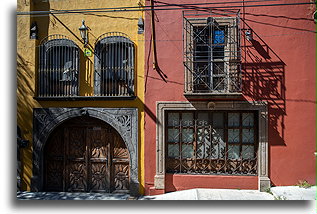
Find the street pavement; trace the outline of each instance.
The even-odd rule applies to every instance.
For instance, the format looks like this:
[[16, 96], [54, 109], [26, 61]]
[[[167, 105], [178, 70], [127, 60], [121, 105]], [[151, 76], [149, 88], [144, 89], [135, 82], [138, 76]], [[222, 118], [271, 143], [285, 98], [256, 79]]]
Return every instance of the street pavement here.
[[261, 192], [257, 190], [247, 190], [225, 189], [193, 189], [174, 192], [168, 193], [162, 195], [150, 196], [144, 196], [141, 200], [316, 200], [316, 186], [308, 188], [303, 188], [296, 186], [287, 186], [283, 187], [272, 187], [269, 191], [265, 192]]
[[274, 200], [274, 196], [265, 192], [261, 192], [252, 190], [241, 190], [221, 189], [189, 189], [191, 190], [186, 190], [168, 193], [162, 195], [152, 196], [144, 196], [143, 200]]
[[266, 192], [261, 192], [257, 190], [248, 190], [226, 189], [194, 189], [178, 191], [164, 194], [160, 195], [150, 196], [145, 196], [133, 197], [127, 194], [89, 193], [77, 193], [55, 192], [17, 192], [17, 199], [20, 200], [316, 200], [316, 186], [308, 188], [304, 188], [296, 186], [285, 186], [281, 187], [273, 187]]

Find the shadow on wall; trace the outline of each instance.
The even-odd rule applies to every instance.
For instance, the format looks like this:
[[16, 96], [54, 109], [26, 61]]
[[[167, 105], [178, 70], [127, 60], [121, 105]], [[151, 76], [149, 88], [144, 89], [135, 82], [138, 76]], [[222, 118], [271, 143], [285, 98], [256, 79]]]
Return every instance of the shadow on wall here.
[[93, 96], [93, 90], [94, 92], [93, 83], [94, 79], [93, 81], [94, 66], [93, 62], [90, 58], [85, 56], [83, 51], [81, 50], [83, 49], [79, 49], [80, 55], [80, 59], [84, 59], [85, 60], [80, 60], [80, 80], [84, 80], [85, 81], [80, 81], [80, 95], [85, 96]]
[[[43, 15], [39, 16], [31, 16], [30, 21], [31, 25], [35, 21], [37, 25], [39, 30], [38, 33], [39, 34], [38, 38], [38, 42], [40, 41], [48, 35], [48, 31], [49, 25], [51, 20], [49, 15]], [[33, 11], [50, 11], [50, 5], [49, 1], [32, 1], [32, 4], [30, 10]]]
[[268, 101], [269, 117], [269, 137], [271, 146], [278, 145], [286, 146], [284, 139], [284, 118], [286, 114], [286, 109], [285, 66], [286, 66], [282, 59], [269, 47], [269, 45], [246, 24], [252, 32], [253, 38], [252, 40], [247, 40], [245, 33], [246, 29], [242, 30], [242, 53], [243, 89], [244, 95], [256, 101]]
[[[48, 36], [48, 30], [50, 22], [50, 16], [48, 15], [44, 15], [42, 16], [31, 16], [30, 21], [31, 25], [32, 23], [36, 23], [38, 27], [38, 38], [36, 41], [35, 61], [36, 62], [40, 61], [39, 60], [39, 52], [37, 47], [39, 46], [41, 41], [46, 37]], [[50, 11], [50, 5], [49, 1], [33, 1], [31, 5], [30, 11]], [[35, 74], [37, 73], [38, 69], [38, 63], [35, 63]], [[37, 90], [37, 84], [35, 84], [35, 94]], [[35, 75], [35, 78], [37, 78], [37, 75]]]
[[[34, 82], [33, 83], [34, 77], [34, 71], [33, 73], [30, 67], [31, 62], [25, 60], [18, 52], [17, 57], [17, 81], [18, 85], [17, 90], [17, 101], [18, 109], [23, 109], [23, 112], [18, 112], [18, 121], [19, 121], [24, 124], [19, 124], [21, 128], [22, 127], [29, 130], [32, 128], [32, 121], [30, 120], [26, 120], [27, 115], [32, 115], [32, 111], [33, 107], [32, 100], [29, 99], [33, 97], [28, 96], [34, 94], [34, 86], [33, 88]], [[20, 137], [25, 138], [25, 135]]]
[[[17, 89], [16, 93], [17, 97], [17, 119], [18, 125], [21, 129], [21, 136], [23, 139], [32, 140], [32, 123], [33, 107], [35, 106], [35, 102], [33, 98], [36, 92], [36, 88], [34, 88], [36, 76], [37, 67], [38, 55], [38, 51], [35, 51], [35, 57], [24, 55], [28, 52], [21, 52], [18, 48], [17, 57]], [[31, 159], [32, 155], [31, 144], [29, 144], [28, 147], [20, 151], [21, 161], [21, 189], [25, 191], [30, 184], [28, 178], [30, 178], [32, 173]], [[27, 29], [29, 29], [36, 23], [39, 30], [38, 33], [38, 38], [35, 42], [36, 47], [42, 38], [46, 37], [48, 33], [49, 16], [43, 16], [37, 17], [32, 15], [29, 19], [30, 26], [23, 26]], [[30, 11], [49, 11], [50, 9], [49, 2], [32, 1], [30, 7]], [[32, 35], [24, 35], [28, 38]]]
[[[34, 80], [35, 76], [32, 68], [34, 65], [21, 56], [18, 52], [17, 55], [17, 95], [17, 125], [21, 128], [20, 133], [21, 131], [21, 138], [23, 139], [32, 140], [32, 134], [30, 130], [32, 130], [32, 111], [35, 104], [32, 96], [29, 96], [34, 94]], [[25, 189], [29, 184], [25, 177], [31, 177], [31, 164], [30, 166], [31, 161], [28, 161], [19, 157], [22, 160], [21, 165], [21, 172], [20, 170], [21, 176], [21, 189]], [[19, 155], [26, 157], [31, 157], [31, 145], [29, 144], [27, 148], [25, 148], [21, 151], [19, 151]]]

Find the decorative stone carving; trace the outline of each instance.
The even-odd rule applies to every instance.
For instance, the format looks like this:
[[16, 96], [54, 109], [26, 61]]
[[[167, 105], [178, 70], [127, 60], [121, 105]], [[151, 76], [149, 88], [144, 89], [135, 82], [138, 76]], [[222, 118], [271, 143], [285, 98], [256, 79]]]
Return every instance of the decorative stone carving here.
[[211, 110], [215, 108], [215, 103], [213, 102], [208, 102], [207, 107], [207, 108]]
[[134, 195], [138, 195], [139, 191], [138, 168], [138, 110], [135, 108], [95, 108], [86, 107], [82, 108], [35, 108], [33, 112], [33, 175], [31, 183], [31, 191], [42, 191], [43, 187], [43, 151], [47, 140], [50, 134], [55, 128], [66, 120], [76, 117], [85, 115], [99, 119], [111, 125], [121, 136], [129, 152], [130, 158], [130, 194]]

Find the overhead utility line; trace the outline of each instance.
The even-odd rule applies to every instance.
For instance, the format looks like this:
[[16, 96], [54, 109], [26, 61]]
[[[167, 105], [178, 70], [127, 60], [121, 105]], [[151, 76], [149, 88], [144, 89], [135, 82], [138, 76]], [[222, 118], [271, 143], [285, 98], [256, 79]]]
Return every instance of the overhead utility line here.
[[180, 4], [170, 3], [159, 1], [155, 1], [153, 2], [158, 3], [163, 4], [161, 5], [157, 5], [154, 7], [163, 7], [168, 5], [169, 6], [192, 6], [205, 5], [222, 4], [230, 4], [247, 3], [262, 2], [266, 2], [279, 1], [281, 0], [255, 0], [253, 1], [244, 1], [228, 2], [216, 2], [200, 3], [196, 3], [184, 4]]
[[[155, 2], [163, 4], [164, 5], [154, 5], [152, 6], [156, 8], [163, 7], [167, 7], [167, 5], [174, 6], [189, 6], [206, 5], [225, 4], [231, 4], [246, 3], [263, 2], [280, 1], [278, 0], [251, 0], [247, 1], [241, 1], [221, 2], [216, 2], [202, 3], [182, 4], [171, 4], [163, 2], [157, 1], [155, 1]], [[111, 10], [136, 9], [140, 10], [140, 7], [144, 9], [145, 8], [150, 8], [152, 11], [152, 7], [150, 6], [129, 6], [131, 7], [126, 6], [125, 7], [121, 7], [105, 8], [90, 8], [80, 9], [60, 10], [54, 10], [52, 11], [67, 12], [77, 12], [85, 11], [106, 10]], [[49, 11], [32, 11], [30, 12], [17, 12], [20, 13], [39, 13], [41, 12], [46, 13]]]
[[[17, 12], [17, 15], [32, 15], [51, 14], [69, 14], [74, 13], [72, 14], [81, 13], [89, 13], [94, 12], [94, 13], [98, 12], [102, 13], [109, 12], [123, 12], [138, 11], [165, 10], [176, 10], [193, 9], [191, 5], [189, 8], [182, 8], [187, 6], [183, 4], [181, 5], [177, 5], [177, 7], [175, 8], [156, 8], [159, 6], [154, 6], [154, 9], [148, 8], [128, 9], [117, 8], [115, 9], [110, 8], [98, 9], [92, 9], [72, 10], [60, 10], [40, 11], [21, 12]], [[274, 4], [250, 5], [241, 6], [239, 5], [226, 6], [210, 7], [201, 7], [194, 8], [195, 9], [216, 9], [235, 8], [239, 8], [244, 7], [242, 8], [253, 7], [260, 7], [281, 6], [303, 5], [315, 4], [314, 2], [302, 2], [298, 3], [294, 3]], [[169, 7], [165, 5], [164, 5], [164, 7]]]

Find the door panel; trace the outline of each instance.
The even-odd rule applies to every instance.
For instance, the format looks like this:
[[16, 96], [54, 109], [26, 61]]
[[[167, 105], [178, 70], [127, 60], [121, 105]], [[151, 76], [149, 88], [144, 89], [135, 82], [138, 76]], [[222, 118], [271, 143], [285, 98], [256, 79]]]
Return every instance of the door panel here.
[[67, 191], [73, 192], [74, 191], [78, 191], [82, 192], [87, 191], [87, 160], [85, 136], [85, 127], [68, 127], [64, 129], [64, 137], [66, 144], [67, 149], [66, 150], [67, 154], [65, 158], [67, 159], [66, 168]]
[[116, 192], [125, 192], [129, 190], [129, 166], [127, 161], [113, 161], [114, 180], [114, 188]]
[[127, 149], [124, 144], [124, 143], [118, 135], [114, 135], [113, 144], [113, 150], [112, 166], [113, 178], [113, 182], [112, 186], [113, 186], [115, 192], [127, 192], [129, 189], [129, 179], [130, 175], [129, 168], [129, 154]]
[[87, 190], [87, 166], [85, 162], [79, 161], [69, 161], [69, 165], [67, 165], [67, 175], [69, 176], [68, 181], [69, 181], [67, 187], [68, 185], [67, 191], [72, 192], [86, 192]]
[[58, 130], [58, 131], [54, 133], [51, 137], [50, 141], [45, 148], [45, 155], [46, 159], [45, 164], [45, 183], [46, 191], [63, 191], [65, 186], [64, 181], [64, 173], [63, 175], [64, 167], [64, 159], [63, 134], [62, 130]]
[[47, 164], [46, 165], [46, 170], [45, 183], [45, 191], [63, 191], [64, 189], [64, 184], [63, 186], [64, 181], [63, 176], [63, 165], [64, 167], [63, 161], [53, 160], [49, 160]]
[[99, 127], [87, 128], [87, 138], [89, 153], [88, 160], [89, 158], [89, 171], [90, 191], [99, 192], [110, 192], [110, 172], [109, 168], [110, 168], [109, 164], [110, 154], [109, 156], [110, 150], [109, 148], [110, 144], [112, 135], [107, 133], [106, 134], [106, 129]]

